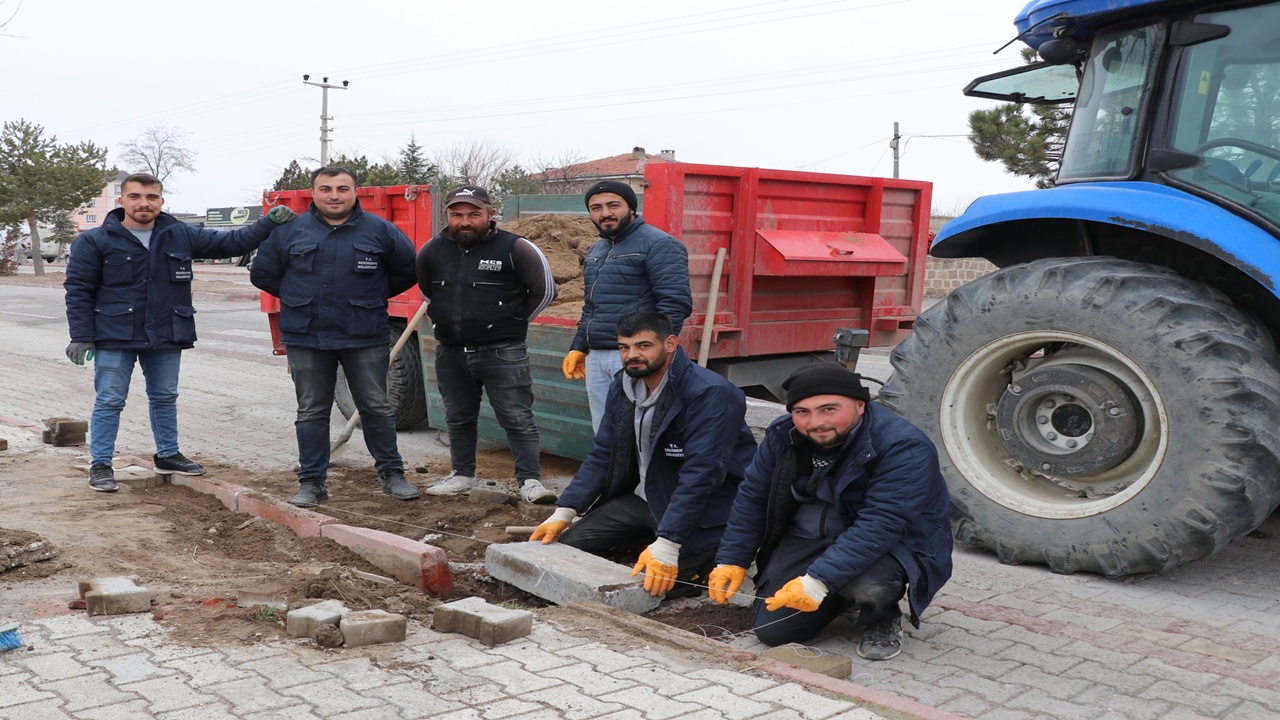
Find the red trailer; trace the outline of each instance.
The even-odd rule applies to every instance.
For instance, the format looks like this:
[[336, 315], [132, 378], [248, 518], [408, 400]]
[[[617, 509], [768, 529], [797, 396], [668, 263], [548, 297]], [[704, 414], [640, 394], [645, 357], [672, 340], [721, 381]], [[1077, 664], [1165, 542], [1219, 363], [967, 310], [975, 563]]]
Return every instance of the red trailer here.
[[[781, 397], [780, 383], [794, 367], [831, 355], [836, 328], [865, 328], [870, 347], [899, 343], [910, 330], [922, 300], [932, 187], [928, 182], [789, 171], [677, 163], [650, 164], [645, 171], [644, 220], [680, 238], [688, 246], [694, 311], [682, 331], [682, 346], [696, 360], [708, 331], [707, 365], [743, 388], [761, 388]], [[540, 317], [532, 325], [530, 339], [538, 422], [545, 450], [568, 456], [582, 456], [591, 438], [585, 389], [581, 381], [566, 381], [560, 371], [561, 358], [568, 351], [575, 323], [560, 318]], [[419, 341], [405, 347], [422, 351], [422, 372], [412, 370], [419, 357], [398, 361], [390, 382], [402, 428], [422, 420], [420, 404], [425, 396], [427, 417], [442, 417], [443, 406], [435, 387], [432, 340], [426, 320], [419, 327]], [[433, 203], [427, 187], [359, 188], [362, 208], [393, 220], [419, 247], [433, 236]], [[402, 330], [421, 300], [416, 288], [392, 300], [390, 311]], [[303, 213], [311, 199], [309, 190], [267, 194], [264, 206], [281, 203]], [[269, 314], [276, 353], [282, 353], [277, 326], [278, 300], [263, 294], [262, 309]], [[485, 405], [480, 433], [498, 439], [505, 437]], [[716, 310], [709, 332], [705, 318], [713, 296]], [[717, 277], [716, 260], [722, 249], [725, 254]]]

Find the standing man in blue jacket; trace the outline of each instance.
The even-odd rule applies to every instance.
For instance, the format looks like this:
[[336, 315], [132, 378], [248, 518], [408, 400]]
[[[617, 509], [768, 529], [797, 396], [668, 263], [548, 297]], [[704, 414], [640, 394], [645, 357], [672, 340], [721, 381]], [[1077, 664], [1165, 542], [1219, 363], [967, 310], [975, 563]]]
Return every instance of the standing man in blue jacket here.
[[611, 383], [602, 424], [587, 458], [558, 501], [559, 508], [529, 538], [548, 544], [555, 541], [601, 556], [642, 550], [632, 574], [645, 573], [644, 589], [654, 596], [679, 597], [695, 592], [706, 582], [742, 475], [757, 446], [745, 419], [746, 404], [743, 392], [720, 376], [691, 362], [680, 347], [671, 322], [661, 313], [643, 312], [622, 317], [616, 324], [616, 347], [624, 369]]
[[882, 661], [898, 655], [902, 645], [900, 600], [907, 594], [912, 625], [919, 627], [919, 615], [950, 576], [952, 543], [949, 519], [949, 497], [933, 444], [917, 427], [872, 403], [859, 375], [834, 362], [804, 366], [783, 382], [789, 414], [772, 422], [737, 496], [709, 583], [711, 598], [724, 604], [737, 592], [753, 559], [757, 566], [753, 625], [759, 640], [769, 645], [809, 641], [842, 612], [858, 610], [855, 626], [865, 628], [856, 652], [863, 658]]
[[661, 313], [669, 317], [675, 336], [679, 334], [692, 309], [687, 249], [676, 238], [646, 223], [637, 213], [638, 202], [634, 190], [624, 182], [608, 180], [597, 183], [586, 191], [585, 200], [591, 219], [601, 236], [584, 260], [583, 274], [585, 295], [582, 314], [571, 347], [561, 366], [566, 378], [586, 380], [593, 431], [598, 431], [605, 411], [605, 401], [614, 376], [622, 369], [616, 347], [616, 324], [624, 315], [644, 311]]
[[89, 485], [101, 493], [117, 491], [112, 465], [120, 415], [126, 403], [134, 364], [142, 366], [148, 399], [150, 423], [156, 447], [154, 462], [157, 473], [203, 475], [206, 469], [178, 451], [177, 402], [181, 350], [193, 348], [196, 338], [191, 286], [193, 259], [219, 259], [242, 255], [257, 247], [277, 226], [295, 216], [288, 208], [277, 207], [248, 228], [225, 232], [194, 228], [161, 211], [164, 202], [162, 181], [148, 174], [131, 174], [121, 183], [121, 207], [111, 210], [102, 226], [86, 231], [73, 242], [64, 284], [66, 308], [71, 339], [65, 354], [75, 365], [94, 360], [95, 401], [91, 421]]
[[299, 451], [299, 491], [288, 502], [299, 507], [312, 507], [329, 498], [325, 485], [330, 452], [329, 428], [338, 366], [342, 367], [362, 422], [363, 437], [381, 479], [381, 491], [403, 501], [416, 499], [420, 492], [406, 480], [397, 444], [394, 412], [387, 395], [386, 378], [389, 360], [388, 300], [415, 285], [413, 243], [388, 220], [364, 212], [357, 199], [355, 174], [343, 167], [323, 167], [312, 174], [313, 201], [307, 213], [261, 246], [249, 273], [254, 285], [280, 298], [279, 328], [295, 387], [298, 408], [295, 427]]
[[534, 398], [526, 339], [529, 322], [555, 298], [556, 287], [547, 259], [538, 247], [525, 238], [497, 228], [488, 192], [480, 186], [466, 185], [452, 190], [444, 200], [447, 228], [423, 246], [415, 262], [420, 291], [429, 301], [428, 311], [437, 341], [435, 363], [438, 386], [444, 403], [450, 443], [451, 473], [425, 492], [434, 496], [468, 493], [476, 483], [477, 427], [482, 393], [487, 395], [499, 425], [505, 430], [515, 465], [516, 484], [524, 501], [539, 503], [555, 502], [556, 494], [541, 484], [540, 443], [533, 413]]

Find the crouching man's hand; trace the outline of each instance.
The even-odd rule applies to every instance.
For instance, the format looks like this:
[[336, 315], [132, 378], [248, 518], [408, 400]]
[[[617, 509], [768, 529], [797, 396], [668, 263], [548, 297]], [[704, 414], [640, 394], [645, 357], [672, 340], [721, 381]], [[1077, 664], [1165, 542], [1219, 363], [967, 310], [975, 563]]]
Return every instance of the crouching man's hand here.
[[529, 541], [540, 541], [545, 545], [555, 542], [563, 531], [567, 529], [577, 515], [576, 511], [572, 508], [560, 507], [546, 520], [538, 526], [530, 537]]
[[659, 536], [655, 541], [642, 552], [630, 575], [635, 576], [644, 572], [644, 589], [652, 596], [658, 597], [664, 595], [674, 587], [678, 571], [678, 562], [680, 545]]
[[720, 564], [716, 566], [710, 574], [708, 579], [709, 597], [713, 600], [723, 605], [727, 605], [729, 601], [737, 592], [744, 581], [747, 569], [740, 566]]
[[826, 597], [828, 590], [825, 584], [821, 581], [806, 575], [790, 580], [771, 597], [765, 600], [766, 609], [771, 612], [787, 607], [804, 612], [810, 612], [815, 611]]

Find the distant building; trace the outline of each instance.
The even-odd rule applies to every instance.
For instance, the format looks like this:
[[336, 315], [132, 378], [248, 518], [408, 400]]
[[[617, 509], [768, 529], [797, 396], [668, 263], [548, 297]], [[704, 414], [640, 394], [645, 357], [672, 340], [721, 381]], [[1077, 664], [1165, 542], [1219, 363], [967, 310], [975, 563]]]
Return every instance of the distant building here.
[[75, 224], [77, 233], [101, 226], [105, 220], [108, 212], [117, 207], [121, 192], [121, 184], [128, 173], [121, 171], [111, 180], [106, 183], [97, 197], [87, 201], [71, 213], [73, 223]]
[[543, 172], [532, 174], [533, 178], [543, 184], [544, 192], [548, 194], [567, 194], [582, 193], [594, 183], [604, 180], [615, 180], [627, 183], [640, 195], [644, 192], [644, 171], [648, 163], [675, 162], [675, 151], [665, 149], [659, 154], [648, 154], [643, 147], [637, 146], [629, 153], [577, 163], [563, 168], [549, 169]]

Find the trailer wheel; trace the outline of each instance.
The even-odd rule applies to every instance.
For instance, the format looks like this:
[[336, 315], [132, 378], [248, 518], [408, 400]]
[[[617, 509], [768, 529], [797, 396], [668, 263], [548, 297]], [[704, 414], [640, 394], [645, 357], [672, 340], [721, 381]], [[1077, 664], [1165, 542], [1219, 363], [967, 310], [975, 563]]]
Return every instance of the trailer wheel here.
[[[427, 412], [421, 361], [420, 346], [415, 336], [406, 343], [394, 362], [389, 366], [387, 378], [388, 396], [396, 415], [396, 430], [404, 430], [412, 427], [427, 418]], [[335, 396], [335, 403], [342, 414], [349, 419], [357, 410], [341, 368], [339, 368]], [[405, 329], [405, 321], [393, 319], [390, 323], [392, 336], [390, 342], [392, 346]]]
[[991, 549], [1003, 563], [1045, 563], [1056, 573], [1091, 571], [1113, 577], [1168, 569], [1209, 555], [1258, 526], [1280, 504], [1280, 375], [1273, 338], [1255, 319], [1236, 309], [1217, 291], [1163, 268], [1103, 257], [1046, 259], [1007, 268], [963, 286], [918, 318], [912, 335], [892, 353], [893, 374], [880, 401], [920, 427], [935, 441], [951, 494], [953, 530], [959, 542]]

